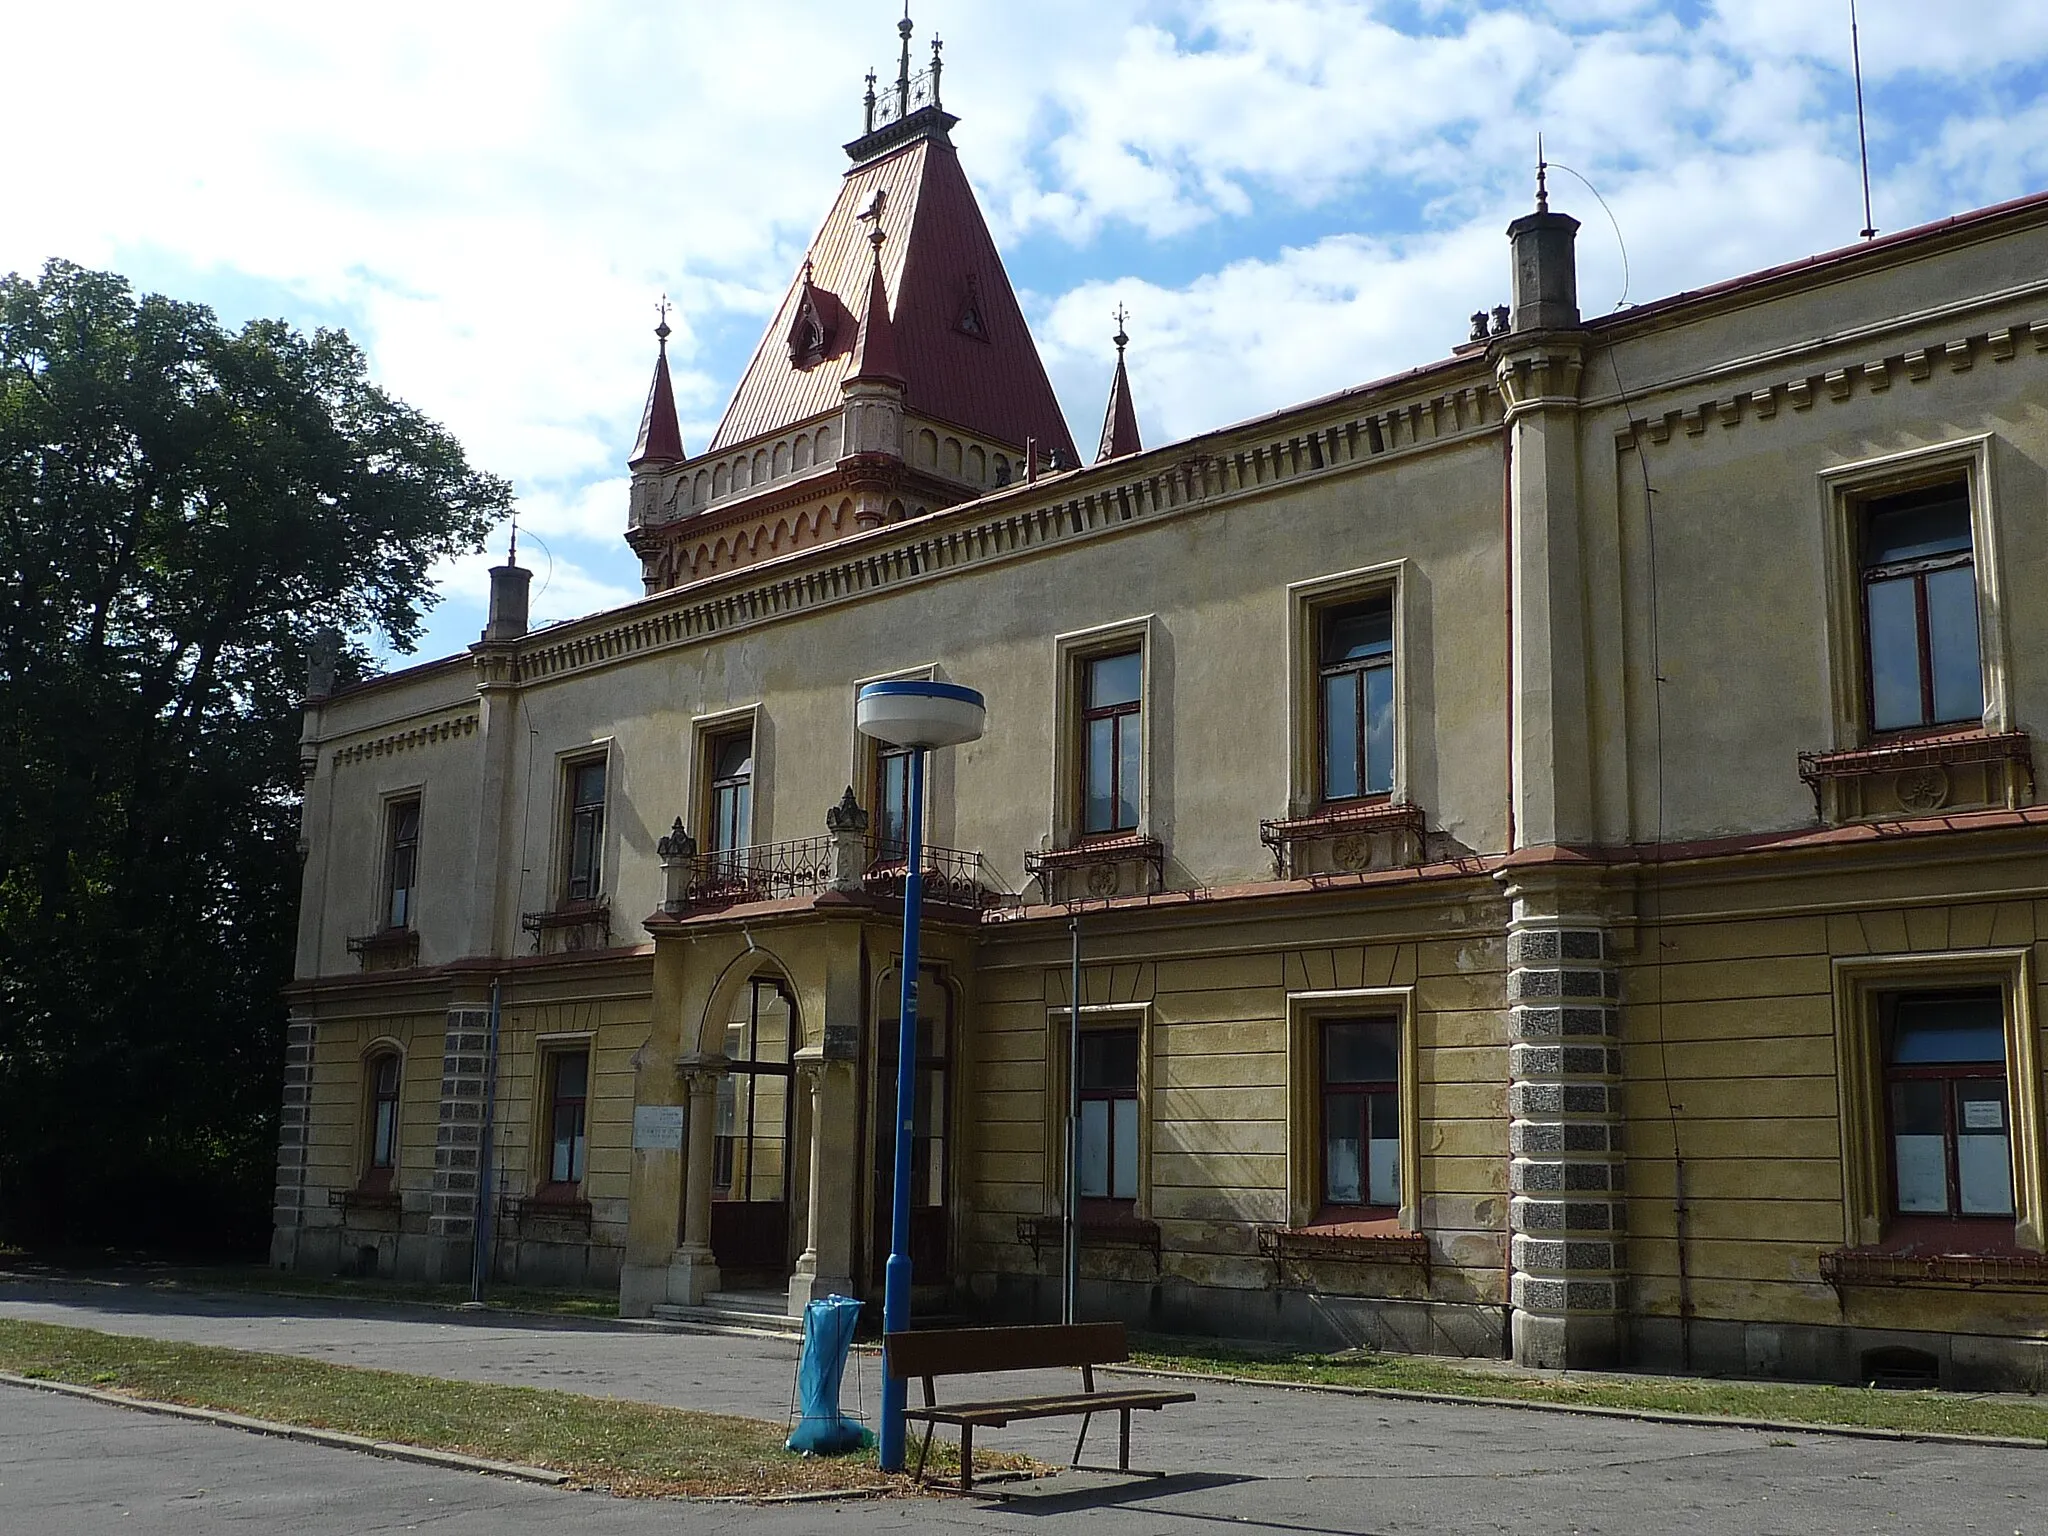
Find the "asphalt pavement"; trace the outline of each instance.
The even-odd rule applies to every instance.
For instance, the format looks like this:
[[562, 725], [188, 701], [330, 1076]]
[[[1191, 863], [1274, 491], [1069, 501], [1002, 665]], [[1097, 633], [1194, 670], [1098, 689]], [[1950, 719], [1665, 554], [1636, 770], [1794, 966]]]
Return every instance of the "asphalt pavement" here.
[[[1086, 1519], [1090, 1536], [1239, 1530], [1313, 1533], [1514, 1532], [1518, 1536], [1652, 1532], [1800, 1536], [1893, 1531], [2048, 1536], [2048, 1452], [1657, 1424], [1509, 1409], [1340, 1396], [1270, 1387], [1198, 1383], [1198, 1402], [1137, 1419], [1133, 1459], [1170, 1474], [1158, 1481], [1062, 1474], [998, 1502], [945, 1498], [759, 1507], [623, 1500], [375, 1459], [0, 1386], [0, 1536], [166, 1530], [194, 1536], [255, 1531], [653, 1531], [781, 1533], [1064, 1528]], [[0, 1283], [0, 1315], [482, 1381], [513, 1382], [781, 1420], [788, 1407], [795, 1346], [775, 1340], [651, 1332], [627, 1326], [66, 1284]], [[1073, 1426], [1057, 1423], [988, 1434], [983, 1443], [1065, 1461]], [[872, 1413], [874, 1362], [861, 1383]]]

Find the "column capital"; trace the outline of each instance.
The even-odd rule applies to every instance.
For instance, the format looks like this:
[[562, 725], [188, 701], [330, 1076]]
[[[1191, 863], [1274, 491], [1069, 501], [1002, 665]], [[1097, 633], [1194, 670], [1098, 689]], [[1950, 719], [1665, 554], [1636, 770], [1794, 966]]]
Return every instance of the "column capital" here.
[[732, 1065], [730, 1059], [719, 1053], [696, 1052], [679, 1057], [676, 1063], [677, 1074], [689, 1084], [693, 1092], [708, 1092], [714, 1090], [717, 1081], [728, 1074]]

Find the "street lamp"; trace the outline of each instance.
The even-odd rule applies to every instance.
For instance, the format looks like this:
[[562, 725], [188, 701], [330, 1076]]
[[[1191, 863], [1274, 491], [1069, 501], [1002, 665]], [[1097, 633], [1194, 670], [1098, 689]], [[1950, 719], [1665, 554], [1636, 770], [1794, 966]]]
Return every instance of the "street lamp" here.
[[[863, 735], [911, 751], [898, 1044], [891, 1247], [885, 1273], [884, 1334], [900, 1332], [908, 1326], [912, 1271], [909, 1242], [922, 871], [922, 831], [925, 755], [929, 749], [972, 741], [981, 736], [986, 715], [983, 695], [969, 688], [935, 681], [892, 681], [863, 685], [857, 697], [856, 725]], [[880, 1465], [884, 1471], [901, 1471], [905, 1458], [906, 1383], [884, 1370], [881, 1393]]]

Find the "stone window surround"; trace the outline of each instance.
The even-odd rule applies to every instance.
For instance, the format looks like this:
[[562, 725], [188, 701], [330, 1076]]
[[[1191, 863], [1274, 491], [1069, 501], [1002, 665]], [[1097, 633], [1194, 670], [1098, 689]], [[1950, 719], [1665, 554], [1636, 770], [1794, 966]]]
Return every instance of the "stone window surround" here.
[[1871, 742], [1867, 714], [1858, 523], [1860, 507], [1871, 499], [1963, 477], [1968, 490], [1979, 619], [1979, 641], [1984, 701], [1982, 730], [1996, 735], [2013, 729], [2006, 613], [2008, 597], [1999, 546], [1995, 435], [1983, 434], [1835, 466], [1817, 474], [1825, 556], [1831, 745], [1836, 752], [1862, 747]]
[[2048, 1250], [2048, 1168], [2044, 1168], [2044, 1123], [2033, 961], [2031, 947], [1838, 957], [1833, 964], [1834, 1021], [1840, 1109], [1845, 1240], [1851, 1247], [1872, 1248], [1882, 1241], [1888, 1213], [1883, 1066], [1876, 1020], [1877, 994], [1904, 990], [1966, 986], [1998, 986], [2004, 997], [2007, 1084], [2014, 1168], [2015, 1242], [2024, 1251]]
[[[595, 1029], [535, 1034], [532, 1047], [535, 1070], [531, 1090], [530, 1123], [534, 1128], [527, 1182], [530, 1196], [555, 1187], [550, 1181], [553, 1131], [552, 1120], [555, 1064], [558, 1058], [580, 1052], [587, 1056], [585, 1100], [585, 1164], [583, 1180], [576, 1186], [579, 1197], [586, 1199], [590, 1180], [589, 1154], [594, 1142], [591, 1129], [598, 1092]], [[506, 1193], [511, 1182], [502, 1168], [494, 1174], [499, 1193]], [[500, 1060], [505, 1056], [501, 1043]]]
[[713, 766], [711, 756], [714, 741], [743, 732], [748, 733], [752, 766], [747, 846], [761, 846], [770, 841], [771, 810], [762, 791], [767, 779], [765, 746], [762, 728], [764, 705], [759, 701], [692, 716], [686, 757], [685, 826], [695, 834], [700, 851], [710, 852]]
[[1313, 1224], [1322, 1209], [1320, 1027], [1326, 1020], [1359, 1016], [1394, 1017], [1399, 1030], [1399, 1079], [1397, 1089], [1401, 1202], [1397, 1219], [1401, 1231], [1418, 1231], [1421, 1206], [1420, 1168], [1421, 1144], [1418, 1043], [1414, 986], [1295, 992], [1287, 994], [1287, 1226], [1298, 1229]]
[[603, 736], [553, 754], [550, 874], [546, 898], [546, 911], [564, 910], [568, 905], [566, 897], [573, 832], [570, 793], [574, 768], [601, 759], [605, 767], [604, 819], [599, 839], [599, 869], [598, 890], [587, 905], [602, 903], [617, 867], [619, 836], [613, 809], [616, 803], [619, 756], [614, 736]]
[[[1073, 848], [1085, 842], [1153, 838], [1153, 786], [1157, 771], [1156, 759], [1158, 698], [1155, 668], [1158, 615], [1149, 614], [1056, 635], [1056, 690], [1051, 817], [1052, 849]], [[1084, 834], [1081, 781], [1084, 662], [1136, 648], [1140, 656], [1141, 774], [1137, 827], [1113, 834]]]
[[[1408, 717], [1406, 674], [1410, 650], [1405, 602], [1408, 560], [1398, 559], [1292, 583], [1287, 586], [1288, 776], [1287, 817], [1300, 818], [1320, 811], [1381, 803], [1403, 804], [1409, 799], [1408, 747], [1412, 734]], [[1325, 803], [1322, 795], [1318, 617], [1328, 609], [1385, 595], [1391, 598], [1393, 609], [1394, 764], [1391, 793]]]
[[[1082, 1033], [1104, 1030], [1137, 1029], [1139, 1040], [1137, 1087], [1139, 1132], [1137, 1192], [1131, 1210], [1135, 1221], [1151, 1220], [1152, 1207], [1154, 1070], [1154, 1022], [1151, 1002], [1081, 1005]], [[1056, 1217], [1064, 1214], [1066, 1185], [1066, 1117], [1069, 1099], [1071, 1008], [1051, 1003], [1046, 1007], [1045, 1134], [1045, 1212]]]

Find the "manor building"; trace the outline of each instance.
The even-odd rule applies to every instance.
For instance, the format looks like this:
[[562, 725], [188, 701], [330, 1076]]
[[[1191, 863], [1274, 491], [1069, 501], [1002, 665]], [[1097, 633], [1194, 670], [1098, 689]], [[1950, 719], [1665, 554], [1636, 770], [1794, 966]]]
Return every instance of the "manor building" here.
[[[1571, 218], [1540, 204], [1507, 231], [1511, 300], [1443, 360], [1191, 439], [1143, 448], [1120, 349], [1098, 457], [1082, 465], [952, 144], [937, 67], [911, 75], [907, 23], [898, 80], [869, 99], [844, 182], [710, 443], [687, 453], [661, 354], [635, 451], [627, 530], [648, 594], [627, 607], [529, 631], [523, 569], [495, 569], [490, 627], [469, 653], [307, 699], [304, 887], [272, 1252], [282, 1267], [461, 1278], [481, 1243], [500, 1279], [615, 1288], [627, 1315], [879, 1291], [886, 1232], [908, 774], [853, 729], [855, 690], [876, 678], [943, 677], [987, 694], [987, 736], [932, 759], [912, 1234], [922, 1308], [1046, 1317], [1059, 1291], [1069, 1074], [1079, 1073], [1082, 1311], [1155, 1329], [1596, 1366], [1627, 1362], [1794, 1376], [2048, 1385], [2048, 1193], [2038, 955], [2048, 931], [2048, 825], [2030, 760], [2048, 701], [2048, 509], [2048, 196], [2021, 200], [1606, 316], [1580, 311]], [[1072, 945], [1079, 944], [1081, 1035], [1070, 1053]]]

